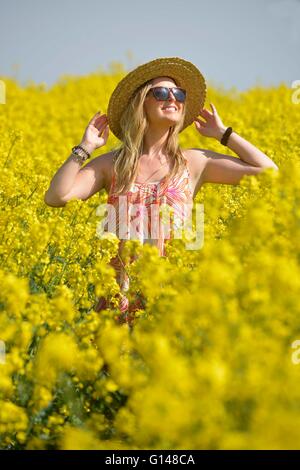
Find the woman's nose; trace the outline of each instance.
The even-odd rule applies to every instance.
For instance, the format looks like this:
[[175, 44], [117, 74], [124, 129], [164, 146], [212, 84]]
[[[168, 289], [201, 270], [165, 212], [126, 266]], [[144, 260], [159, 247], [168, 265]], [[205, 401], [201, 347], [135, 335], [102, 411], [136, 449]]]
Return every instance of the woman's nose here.
[[174, 101], [172, 100], [176, 101], [176, 98], [174, 96], [172, 91], [170, 91], [168, 99], [170, 101]]

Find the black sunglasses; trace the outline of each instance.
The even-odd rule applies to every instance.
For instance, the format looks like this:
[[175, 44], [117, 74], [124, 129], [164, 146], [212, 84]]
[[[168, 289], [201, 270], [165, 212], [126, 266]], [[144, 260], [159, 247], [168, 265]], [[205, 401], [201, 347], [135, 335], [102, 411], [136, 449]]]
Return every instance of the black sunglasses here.
[[171, 90], [175, 98], [178, 102], [184, 102], [186, 99], [186, 90], [180, 87], [170, 87], [172, 88], [161, 86], [156, 86], [158, 87], [153, 87], [149, 90], [148, 94], [151, 92], [156, 99], [156, 100], [161, 101], [167, 101], [170, 96], [170, 92]]

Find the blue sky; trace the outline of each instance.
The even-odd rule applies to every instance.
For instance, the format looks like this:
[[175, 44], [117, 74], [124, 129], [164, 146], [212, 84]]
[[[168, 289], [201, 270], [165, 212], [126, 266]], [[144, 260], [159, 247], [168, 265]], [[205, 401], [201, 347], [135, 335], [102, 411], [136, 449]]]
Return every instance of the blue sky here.
[[242, 91], [257, 84], [268, 86], [285, 82], [289, 87], [294, 80], [300, 79], [300, 0], [294, 0], [184, 0], [154, 0], [146, 2], [142, 0], [79, 0], [25, 0], [1, 0], [0, 39], [0, 76], [15, 77], [23, 85], [29, 80], [50, 86], [63, 74], [83, 75], [100, 70], [108, 70], [113, 62], [122, 62], [128, 71], [140, 64], [158, 57], [174, 56], [181, 57], [194, 63], [211, 83], [226, 88], [235, 87]]

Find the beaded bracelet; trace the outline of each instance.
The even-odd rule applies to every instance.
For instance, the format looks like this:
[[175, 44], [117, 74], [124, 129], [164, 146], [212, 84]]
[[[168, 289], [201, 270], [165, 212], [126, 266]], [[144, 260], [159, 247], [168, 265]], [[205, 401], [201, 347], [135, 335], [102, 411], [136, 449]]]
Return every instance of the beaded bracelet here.
[[79, 148], [86, 154], [87, 158], [90, 158], [91, 154], [90, 156], [90, 153], [87, 152], [82, 146], [78, 145], [75, 147]]
[[80, 163], [82, 165], [86, 160], [85, 158], [77, 154], [71, 153], [70, 157], [68, 158], [70, 158], [78, 163]]

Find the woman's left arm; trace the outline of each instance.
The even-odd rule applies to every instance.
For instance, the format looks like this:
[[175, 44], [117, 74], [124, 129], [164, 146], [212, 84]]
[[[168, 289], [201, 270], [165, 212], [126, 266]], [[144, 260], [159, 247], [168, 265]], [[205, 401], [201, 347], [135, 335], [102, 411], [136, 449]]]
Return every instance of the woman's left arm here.
[[[265, 154], [252, 144], [233, 131], [230, 135], [227, 142], [227, 147], [236, 153], [240, 159], [208, 150], [201, 149], [206, 157], [205, 167], [201, 176], [202, 182], [211, 182], [233, 184], [238, 183], [242, 176], [247, 175], [256, 174], [266, 168], [272, 168], [279, 170], [276, 164]], [[212, 113], [205, 109], [201, 110], [199, 115], [207, 121], [203, 121], [197, 118], [194, 121], [196, 128], [202, 136], [215, 138], [220, 142], [223, 135], [227, 127], [223, 123], [214, 105], [210, 104], [212, 109]]]

